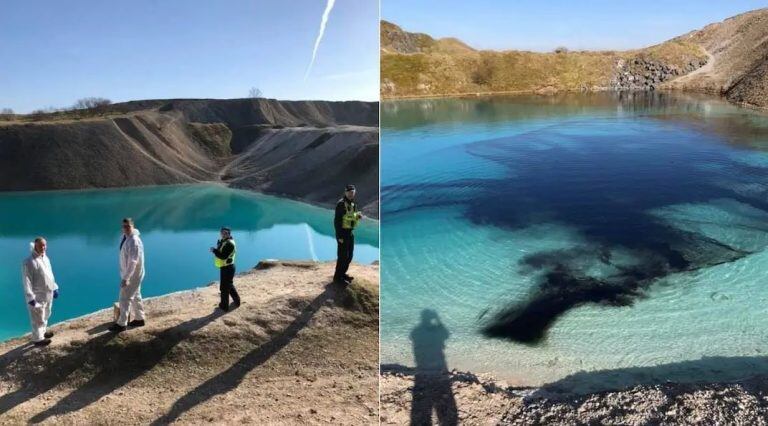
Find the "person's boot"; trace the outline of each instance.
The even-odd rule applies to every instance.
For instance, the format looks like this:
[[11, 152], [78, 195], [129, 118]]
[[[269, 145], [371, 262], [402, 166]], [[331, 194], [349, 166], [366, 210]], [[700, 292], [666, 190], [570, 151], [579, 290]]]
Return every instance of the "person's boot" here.
[[54, 332], [50, 331], [44, 333], [44, 338], [49, 339], [53, 337], [54, 336]]
[[33, 342], [33, 345], [39, 347], [43, 347], [48, 345], [53, 341], [49, 338], [45, 338], [45, 339], [39, 341]]
[[218, 307], [217, 308], [225, 312], [229, 312], [229, 308], [227, 305], [226, 307], [220, 304], [216, 306]]
[[145, 324], [145, 320], [133, 320], [128, 323], [129, 328], [130, 327], [143, 327]]
[[354, 277], [351, 276], [347, 274], [345, 274], [344, 277], [345, 280], [350, 282], [354, 280]]
[[119, 333], [125, 331], [127, 327], [123, 326], [120, 325], [115, 323], [107, 329], [111, 332], [115, 333]]

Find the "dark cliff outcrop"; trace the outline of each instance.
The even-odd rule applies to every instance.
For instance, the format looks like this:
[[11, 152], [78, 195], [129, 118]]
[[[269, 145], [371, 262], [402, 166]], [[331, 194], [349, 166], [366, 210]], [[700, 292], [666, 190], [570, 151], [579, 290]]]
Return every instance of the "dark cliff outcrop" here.
[[634, 58], [629, 60], [620, 60], [617, 64], [617, 73], [615, 78], [611, 87], [616, 90], [655, 90], [660, 84], [671, 80], [681, 75], [687, 74], [707, 64], [707, 59], [694, 59], [690, 61], [684, 66], [670, 65], [661, 61], [638, 58]]

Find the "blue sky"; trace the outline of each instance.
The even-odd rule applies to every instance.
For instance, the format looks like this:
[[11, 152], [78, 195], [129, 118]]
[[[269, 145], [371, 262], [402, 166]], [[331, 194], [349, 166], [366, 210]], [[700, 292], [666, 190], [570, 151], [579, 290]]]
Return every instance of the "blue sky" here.
[[96, 96], [110, 98], [113, 102], [152, 98], [245, 98], [251, 86], [260, 87], [264, 96], [281, 99], [378, 100], [378, 28], [379, 8], [377, 0], [336, 0], [311, 74], [304, 80], [326, 0], [205, 0], [133, 0], [129, 2], [94, 0], [63, 1], [57, 0], [36, 1], [4, 0], [0, 15], [0, 108], [12, 108], [17, 112], [28, 112], [36, 108], [69, 106], [82, 97]]
[[436, 37], [457, 37], [475, 48], [488, 49], [519, 49], [549, 52], [558, 46], [565, 46], [573, 50], [586, 49], [611, 49], [615, 50], [644, 47], [652, 45], [743, 12], [768, 6], [768, 0], [674, 0], [670, 1], [606, 0], [577, 1], [569, 0], [382, 0], [381, 10], [382, 18], [394, 22], [409, 31], [424, 32]]

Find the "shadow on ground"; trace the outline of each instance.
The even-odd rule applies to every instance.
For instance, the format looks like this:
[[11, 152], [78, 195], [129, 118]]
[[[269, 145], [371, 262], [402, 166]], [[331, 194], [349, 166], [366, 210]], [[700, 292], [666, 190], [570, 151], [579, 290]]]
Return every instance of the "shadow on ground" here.
[[[182, 341], [188, 339], [193, 332], [202, 328], [222, 316], [225, 312], [217, 310], [206, 316], [189, 320], [162, 331], [149, 342], [132, 342], [123, 347], [111, 348], [117, 361], [103, 366], [88, 382], [57, 402], [54, 406], [36, 415], [31, 419], [32, 423], [42, 422], [50, 417], [77, 411], [84, 408], [132, 381], [153, 368], [164, 359], [167, 354]], [[111, 333], [100, 337], [112, 339]]]
[[435, 416], [439, 425], [458, 425], [458, 410], [452, 388], [453, 377], [448, 368], [445, 353], [446, 341], [450, 338], [450, 333], [441, 320], [437, 312], [431, 309], [425, 309], [421, 311], [420, 322], [412, 329], [410, 336], [416, 368], [411, 368], [396, 364], [382, 364], [380, 368], [381, 373], [390, 372], [414, 376], [414, 383], [411, 391], [410, 424], [415, 425], [431, 425]]
[[[0, 397], [0, 413], [6, 412], [23, 403], [39, 396], [67, 380], [69, 376], [86, 364], [92, 354], [99, 351], [110, 341], [114, 338], [115, 334], [107, 333], [94, 338], [74, 349], [66, 355], [59, 358], [42, 371], [33, 373], [29, 372], [24, 374], [18, 389]], [[24, 345], [14, 349], [3, 355], [2, 367], [4, 371], [13, 359], [22, 362], [28, 362], [28, 357], [19, 357], [29, 345]], [[39, 357], [46, 357], [51, 355], [46, 353], [40, 353]]]
[[152, 425], [163, 425], [173, 422], [186, 412], [218, 395], [224, 394], [238, 387], [248, 373], [264, 363], [290, 343], [309, 322], [316, 313], [331, 297], [335, 292], [333, 286], [329, 285], [323, 292], [310, 302], [288, 326], [276, 335], [241, 358], [225, 371], [201, 384], [176, 401], [167, 414], [154, 421]]

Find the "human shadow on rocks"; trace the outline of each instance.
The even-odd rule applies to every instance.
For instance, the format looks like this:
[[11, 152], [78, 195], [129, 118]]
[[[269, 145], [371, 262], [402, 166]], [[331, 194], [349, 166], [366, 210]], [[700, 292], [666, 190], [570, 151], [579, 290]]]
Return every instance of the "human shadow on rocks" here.
[[90, 328], [90, 329], [86, 330], [86, 333], [90, 335], [96, 335], [108, 330], [110, 326], [114, 324], [114, 321], [110, 321], [106, 322]]
[[[206, 316], [192, 319], [162, 331], [149, 342], [137, 341], [129, 342], [122, 345], [113, 345], [103, 348], [100, 356], [102, 363], [98, 371], [89, 381], [58, 401], [55, 405], [36, 415], [30, 420], [34, 423], [41, 422], [53, 416], [61, 415], [80, 410], [108, 395], [154, 368], [180, 343], [190, 337], [193, 332], [202, 328], [224, 315], [223, 311], [217, 310]], [[125, 333], [132, 333], [129, 328]], [[112, 333], [106, 335], [111, 337]]]
[[[11, 360], [4, 360], [2, 367], [5, 375], [13, 362], [30, 364], [30, 365], [18, 367], [31, 369], [31, 365], [37, 358], [49, 366], [40, 372], [28, 371], [21, 372], [19, 388], [12, 392], [0, 396], [0, 413], [6, 412], [23, 403], [37, 397], [54, 388], [65, 381], [78, 370], [87, 369], [98, 363], [99, 358], [97, 354], [114, 336], [110, 332], [96, 337], [76, 348], [71, 349], [66, 355], [58, 357], [52, 352], [46, 352], [32, 353], [25, 356], [18, 356]], [[53, 349], [49, 346], [46, 351]], [[17, 347], [14, 351], [21, 349]]]
[[225, 371], [211, 378], [190, 391], [175, 402], [168, 413], [154, 421], [152, 425], [165, 425], [175, 421], [186, 412], [218, 395], [224, 394], [238, 387], [248, 373], [263, 364], [287, 346], [309, 322], [322, 306], [336, 294], [336, 288], [332, 283], [319, 295], [305, 306], [297, 317], [285, 328], [266, 342], [260, 345], [241, 358]]
[[431, 425], [433, 412], [437, 415], [438, 425], [458, 425], [458, 412], [451, 386], [451, 380], [445, 356], [445, 346], [450, 334], [435, 311], [430, 309], [424, 309], [421, 313], [421, 321], [411, 332], [410, 336], [413, 347], [413, 353], [416, 366], [414, 372], [414, 385], [412, 389], [411, 420], [411, 425]]
[[0, 356], [0, 371], [4, 371], [6, 367], [16, 360], [21, 356], [30, 350], [34, 348], [33, 344], [31, 342], [27, 342], [12, 349], [5, 353]]

